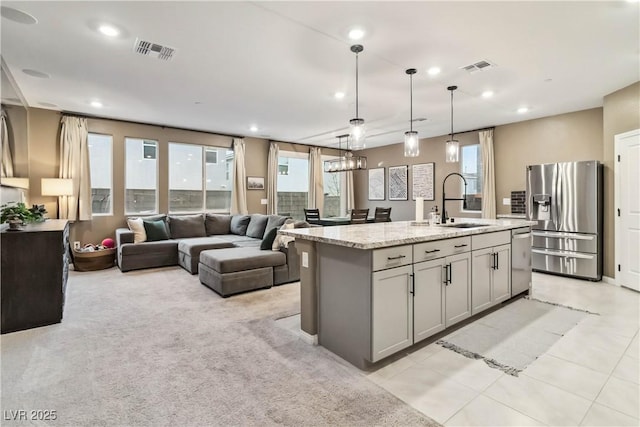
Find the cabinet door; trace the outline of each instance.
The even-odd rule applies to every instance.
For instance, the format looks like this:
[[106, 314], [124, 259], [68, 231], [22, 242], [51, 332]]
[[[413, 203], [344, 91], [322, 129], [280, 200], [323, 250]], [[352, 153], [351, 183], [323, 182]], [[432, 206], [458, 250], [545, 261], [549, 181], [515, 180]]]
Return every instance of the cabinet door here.
[[444, 329], [445, 327], [444, 308], [444, 279], [443, 272], [444, 258], [414, 264], [414, 297], [413, 301], [414, 323], [414, 344]]
[[496, 304], [509, 299], [511, 295], [511, 245], [502, 245], [492, 249], [497, 259], [497, 268], [492, 270], [492, 283], [493, 303]]
[[476, 250], [472, 252], [472, 281], [471, 292], [472, 314], [474, 315], [488, 308], [492, 305], [491, 282], [493, 270], [493, 255], [491, 247], [486, 249]]
[[411, 291], [412, 285], [412, 266], [404, 266], [373, 273], [372, 278], [372, 362], [377, 361], [402, 349], [410, 346], [413, 342], [413, 304]]
[[445, 262], [449, 265], [449, 272], [450, 282], [445, 287], [445, 326], [448, 327], [470, 316], [471, 312], [470, 278], [471, 262], [471, 254], [468, 252], [446, 258]]

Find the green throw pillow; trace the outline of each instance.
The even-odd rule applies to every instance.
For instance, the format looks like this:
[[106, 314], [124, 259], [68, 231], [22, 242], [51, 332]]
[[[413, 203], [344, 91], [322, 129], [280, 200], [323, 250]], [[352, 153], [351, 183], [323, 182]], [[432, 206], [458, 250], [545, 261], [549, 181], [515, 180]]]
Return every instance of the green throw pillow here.
[[262, 241], [260, 247], [261, 250], [271, 250], [274, 241], [278, 231], [278, 227], [274, 228], [273, 228], [267, 232]]
[[161, 220], [150, 221], [145, 219], [143, 222], [146, 234], [147, 234], [147, 241], [155, 241], [168, 240], [169, 236], [165, 221]]

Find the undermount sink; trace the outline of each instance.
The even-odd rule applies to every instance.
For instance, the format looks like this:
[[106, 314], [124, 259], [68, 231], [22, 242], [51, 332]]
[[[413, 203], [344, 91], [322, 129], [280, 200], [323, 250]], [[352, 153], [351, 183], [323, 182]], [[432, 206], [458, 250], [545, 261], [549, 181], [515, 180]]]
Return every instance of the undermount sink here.
[[444, 227], [459, 228], [473, 228], [486, 227], [491, 225], [489, 224], [468, 223], [452, 223], [448, 224], [443, 224], [442, 226]]

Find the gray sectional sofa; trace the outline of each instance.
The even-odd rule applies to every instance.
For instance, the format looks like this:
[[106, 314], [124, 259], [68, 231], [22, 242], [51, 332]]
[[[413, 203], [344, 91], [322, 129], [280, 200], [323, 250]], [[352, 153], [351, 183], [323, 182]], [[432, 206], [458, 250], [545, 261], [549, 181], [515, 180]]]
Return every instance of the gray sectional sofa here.
[[[146, 229], [149, 222], [164, 224], [166, 228], [166, 236], [153, 235], [156, 240], [134, 243], [134, 232], [126, 228], [116, 229], [117, 263], [122, 272], [139, 269], [175, 265], [179, 265], [192, 274], [198, 274], [202, 283], [224, 296], [244, 291], [297, 281], [300, 276], [299, 258], [293, 242], [274, 251], [269, 240], [274, 234], [271, 230], [280, 228], [289, 218], [284, 216], [255, 214], [247, 215], [196, 214], [198, 215], [158, 215], [144, 218]], [[309, 226], [303, 222], [295, 226]]]

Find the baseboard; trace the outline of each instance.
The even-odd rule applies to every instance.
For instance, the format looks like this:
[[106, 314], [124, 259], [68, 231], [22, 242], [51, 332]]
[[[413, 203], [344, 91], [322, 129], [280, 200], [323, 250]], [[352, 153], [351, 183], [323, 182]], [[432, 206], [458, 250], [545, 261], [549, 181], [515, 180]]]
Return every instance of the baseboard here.
[[611, 284], [616, 286], [620, 286], [616, 281], [616, 279], [608, 276], [604, 276], [603, 274], [602, 279], [602, 281], [608, 284]]
[[305, 342], [312, 345], [318, 345], [317, 333], [316, 335], [314, 335], [308, 334], [308, 333], [300, 329], [299, 332], [300, 338]]

